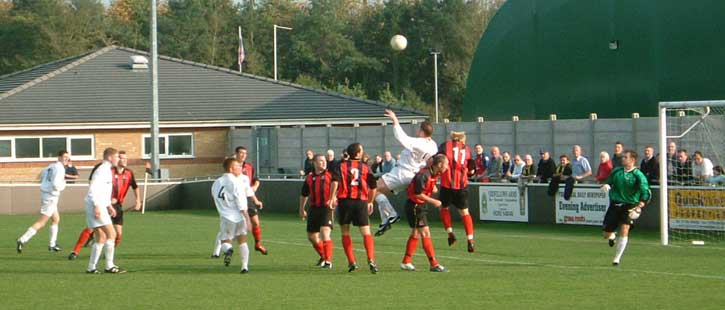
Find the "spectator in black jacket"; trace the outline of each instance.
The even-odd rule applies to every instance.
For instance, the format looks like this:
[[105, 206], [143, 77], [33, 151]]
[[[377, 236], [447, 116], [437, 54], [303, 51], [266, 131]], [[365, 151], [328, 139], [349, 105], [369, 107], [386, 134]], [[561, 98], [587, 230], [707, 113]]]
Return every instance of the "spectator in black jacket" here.
[[554, 174], [556, 170], [556, 165], [554, 161], [550, 157], [550, 153], [545, 151], [540, 152], [541, 158], [537, 166], [537, 170], [536, 175], [538, 182], [543, 183], [548, 183], [550, 179]]
[[656, 157], [654, 154], [654, 149], [651, 145], [647, 145], [644, 150], [644, 157], [641, 162], [640, 167], [641, 172], [645, 175], [650, 185], [654, 185], [659, 184], [659, 154]]

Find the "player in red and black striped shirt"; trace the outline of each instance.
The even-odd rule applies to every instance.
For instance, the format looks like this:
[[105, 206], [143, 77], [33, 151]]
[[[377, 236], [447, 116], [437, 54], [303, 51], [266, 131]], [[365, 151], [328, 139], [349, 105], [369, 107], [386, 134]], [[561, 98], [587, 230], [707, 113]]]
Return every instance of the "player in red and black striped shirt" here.
[[475, 160], [471, 160], [471, 150], [465, 143], [466, 137], [464, 132], [451, 131], [451, 140], [444, 143], [439, 146], [439, 154], [445, 155], [448, 160], [448, 169], [441, 176], [441, 188], [440, 197], [442, 204], [440, 211], [440, 217], [445, 229], [448, 233], [448, 243], [451, 247], [456, 241], [451, 222], [451, 215], [448, 207], [452, 205], [457, 208], [462, 220], [468, 243], [468, 252], [475, 252], [473, 238], [474, 234], [473, 221], [468, 209], [468, 178], [474, 175], [476, 167]]
[[[261, 238], [262, 234], [259, 214], [260, 210], [264, 208], [251, 203], [248, 206], [248, 214], [252, 225], [252, 233], [255, 243], [254, 249], [264, 255], [268, 254], [267, 249], [262, 245]], [[235, 158], [242, 163], [242, 173], [250, 179], [250, 185], [255, 193], [261, 184], [259, 179], [255, 173], [254, 167], [251, 163], [246, 161], [248, 150], [243, 146], [239, 146], [235, 148]]]
[[[124, 216], [123, 218], [124, 210], [122, 206], [129, 189], [132, 189], [136, 200], [132, 209], [136, 211], [140, 210], [141, 205], [139, 189], [132, 171], [127, 168], [128, 164], [128, 157], [125, 151], [118, 151], [119, 159], [118, 164], [113, 170], [112, 206], [116, 211], [116, 216], [112, 218], [112, 223], [116, 233], [115, 246], [119, 246], [121, 242], [123, 232]], [[75, 260], [80, 252], [81, 247], [86, 244], [93, 234], [93, 230], [89, 228], [85, 228], [81, 233], [73, 250], [68, 257], [69, 260]], [[95, 165], [90, 175], [92, 176], [95, 171], [101, 164]], [[126, 211], [131, 210], [129, 207]]]
[[329, 205], [336, 207], [339, 203], [338, 212], [339, 222], [341, 226], [343, 247], [348, 260], [348, 271], [351, 272], [358, 269], [353, 251], [352, 240], [350, 236], [350, 224], [358, 226], [363, 237], [369, 268], [372, 273], [377, 273], [378, 270], [374, 260], [374, 242], [370, 231], [369, 216], [373, 211], [373, 202], [376, 191], [376, 181], [368, 165], [361, 161], [363, 146], [359, 143], [353, 143], [346, 149], [350, 159], [340, 163], [333, 173], [332, 196]]
[[414, 271], [415, 267], [412, 263], [412, 257], [416, 250], [419, 239], [422, 239], [423, 248], [429, 260], [431, 272], [447, 272], [446, 268], [439, 264], [435, 256], [428, 223], [427, 216], [428, 207], [426, 203], [430, 203], [437, 208], [440, 208], [442, 204], [439, 200], [432, 198], [438, 176], [447, 171], [448, 167], [448, 159], [443, 155], [440, 154], [433, 157], [431, 164], [427, 167], [420, 170], [415, 176], [407, 189], [406, 215], [409, 224], [412, 230], [406, 245], [406, 250], [400, 267], [404, 270]]
[[[332, 174], [326, 169], [327, 161], [324, 155], [318, 154], [313, 159], [314, 171], [308, 174], [301, 189], [300, 206], [299, 212], [302, 219], [307, 221], [307, 228], [308, 238], [315, 250], [320, 256], [317, 266], [327, 269], [332, 269], [331, 259], [332, 261], [333, 244], [330, 235], [333, 224], [332, 208], [328, 205], [331, 195]], [[308, 200], [310, 201], [309, 210], [305, 212], [305, 206]]]

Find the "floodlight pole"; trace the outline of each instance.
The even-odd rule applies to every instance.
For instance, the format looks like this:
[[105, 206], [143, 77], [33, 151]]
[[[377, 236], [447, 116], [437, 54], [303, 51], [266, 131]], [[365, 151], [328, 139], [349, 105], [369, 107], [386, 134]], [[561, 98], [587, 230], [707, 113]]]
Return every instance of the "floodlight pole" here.
[[151, 0], [151, 25], [150, 29], [151, 43], [151, 75], [152, 97], [151, 135], [152, 147], [151, 155], [152, 165], [152, 175], [156, 178], [160, 178], [159, 139], [159, 118], [158, 95], [158, 62], [157, 39], [157, 0]]
[[434, 56], [434, 89], [435, 111], [435, 122], [438, 123], [439, 121], [439, 111], [438, 90], [438, 71], [437, 66], [438, 68], [438, 63], [437, 59], [440, 52], [436, 52], [434, 51], [430, 54]]
[[292, 28], [288, 27], [280, 26], [274, 23], [273, 27], [273, 31], [274, 49], [273, 47], [274, 53], [274, 81], [278, 80], [278, 76], [277, 63], [278, 63], [277, 58], [277, 29], [279, 28], [285, 30], [292, 30]]

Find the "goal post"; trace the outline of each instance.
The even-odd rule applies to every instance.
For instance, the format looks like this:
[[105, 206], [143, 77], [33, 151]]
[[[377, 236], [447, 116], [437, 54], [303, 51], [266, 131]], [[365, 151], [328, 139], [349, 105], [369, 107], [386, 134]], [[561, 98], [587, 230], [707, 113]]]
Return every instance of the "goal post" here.
[[668, 154], [668, 143], [675, 142], [678, 149], [686, 149], [689, 156], [698, 151], [713, 164], [709, 166], [722, 165], [725, 151], [725, 100], [715, 100], [711, 101], [694, 101], [660, 102], [658, 107], [659, 127], [659, 137], [658, 141], [660, 156], [659, 176], [660, 196], [660, 232], [662, 245], [668, 245], [673, 240], [684, 241], [709, 239], [710, 241], [725, 240], [725, 188], [713, 178], [700, 177], [697, 173], [702, 173], [704, 164], [695, 164], [690, 157], [685, 164]]

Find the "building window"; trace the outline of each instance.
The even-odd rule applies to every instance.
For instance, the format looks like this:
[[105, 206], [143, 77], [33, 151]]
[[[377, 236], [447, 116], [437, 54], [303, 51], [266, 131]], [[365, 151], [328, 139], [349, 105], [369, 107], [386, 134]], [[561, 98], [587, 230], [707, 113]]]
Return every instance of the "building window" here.
[[15, 138], [15, 158], [40, 158], [40, 138]]
[[59, 151], [66, 149], [74, 160], [94, 160], [94, 140], [92, 136], [40, 136], [28, 137], [24, 136], [22, 137], [0, 137], [0, 161], [8, 162], [19, 161], [50, 161], [55, 160]]
[[[159, 135], [159, 158], [193, 158], [193, 135], [189, 133], [185, 133], [181, 134], [163, 134]], [[147, 134], [143, 136], [144, 158], [150, 158], [150, 154], [152, 149], [151, 136]]]
[[0, 158], [7, 158], [12, 157], [12, 140], [8, 139], [1, 139], [0, 142]]

